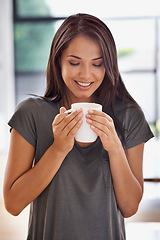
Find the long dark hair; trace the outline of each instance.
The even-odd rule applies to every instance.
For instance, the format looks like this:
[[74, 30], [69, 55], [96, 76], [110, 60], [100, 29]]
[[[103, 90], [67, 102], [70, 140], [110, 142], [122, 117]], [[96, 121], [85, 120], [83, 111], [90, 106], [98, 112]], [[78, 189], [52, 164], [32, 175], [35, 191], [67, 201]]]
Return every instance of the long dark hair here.
[[110, 114], [114, 121], [117, 129], [122, 137], [124, 136], [123, 132], [122, 127], [116, 116], [114, 109], [115, 101], [119, 99], [124, 102], [131, 102], [137, 105], [137, 104], [130, 94], [128, 92], [122, 80], [121, 76], [119, 72], [117, 60], [117, 52], [115, 42], [111, 33], [108, 27], [98, 18], [88, 14], [77, 14], [69, 17], [64, 21], [56, 33], [54, 37], [52, 42], [48, 64], [47, 69], [47, 86], [44, 98], [53, 101], [60, 101], [69, 103], [69, 99], [67, 92], [67, 88], [62, 78], [61, 73], [61, 68], [60, 61], [62, 53], [68, 46], [71, 40], [72, 40], [79, 35], [84, 35], [95, 41], [99, 44], [102, 54], [104, 63], [105, 71], [105, 76], [102, 83], [95, 93], [94, 92], [95, 101], [103, 105], [103, 111]]

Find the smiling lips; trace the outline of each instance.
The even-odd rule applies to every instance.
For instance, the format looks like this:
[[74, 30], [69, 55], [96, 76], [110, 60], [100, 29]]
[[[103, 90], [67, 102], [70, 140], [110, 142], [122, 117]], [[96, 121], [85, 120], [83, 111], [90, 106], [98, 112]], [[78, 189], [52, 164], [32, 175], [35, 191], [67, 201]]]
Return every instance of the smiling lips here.
[[86, 89], [86, 88], [90, 87], [93, 82], [87, 82], [89, 83], [83, 82], [74, 81], [79, 85], [79, 86]]

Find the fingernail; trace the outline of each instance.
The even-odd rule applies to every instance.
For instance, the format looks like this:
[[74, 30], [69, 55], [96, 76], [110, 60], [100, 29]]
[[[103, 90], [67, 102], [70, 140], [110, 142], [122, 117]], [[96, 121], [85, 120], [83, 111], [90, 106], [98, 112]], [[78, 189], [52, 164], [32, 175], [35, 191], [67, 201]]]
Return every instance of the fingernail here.
[[92, 123], [92, 120], [89, 119], [85, 120], [89, 123]]
[[78, 117], [82, 117], [83, 115], [84, 114], [80, 113], [79, 112]]
[[90, 109], [89, 108], [88, 113], [92, 114], [93, 112], [94, 111]]
[[82, 122], [81, 118], [78, 123], [79, 124], [83, 123]]
[[76, 111], [78, 112], [82, 112], [82, 108], [81, 108]]

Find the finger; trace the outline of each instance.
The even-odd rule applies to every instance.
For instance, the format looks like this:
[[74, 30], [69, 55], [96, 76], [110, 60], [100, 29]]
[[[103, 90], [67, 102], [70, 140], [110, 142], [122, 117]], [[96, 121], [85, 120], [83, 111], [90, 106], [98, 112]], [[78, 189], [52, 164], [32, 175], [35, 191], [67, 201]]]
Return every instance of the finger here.
[[98, 129], [108, 135], [110, 130], [108, 126], [107, 125], [102, 123], [102, 122], [95, 121], [88, 119], [87, 120], [87, 121], [90, 125], [92, 127]]
[[104, 126], [111, 130], [113, 128], [114, 128], [113, 120], [112, 122], [107, 119], [106, 117], [95, 115], [87, 115], [86, 118], [87, 123], [92, 124], [90, 125], [94, 125], [100, 128], [101, 130], [103, 127]]
[[105, 117], [109, 120], [108, 121], [112, 122], [113, 120], [109, 115], [103, 112], [97, 110], [91, 109], [89, 109], [88, 112], [89, 115], [95, 115]]
[[92, 125], [90, 127], [101, 139], [102, 140], [106, 138], [108, 136], [107, 133], [96, 127]]
[[56, 115], [55, 120], [54, 118], [53, 124], [56, 125], [60, 124], [60, 123], [67, 115], [67, 113], [65, 113], [66, 109], [65, 107], [61, 107], [60, 109], [60, 113]]
[[[111, 117], [108, 115], [106, 113], [95, 110], [91, 111], [89, 111], [89, 112], [86, 116], [86, 118], [88, 123], [96, 126], [95, 123], [96, 122], [101, 123], [99, 124], [105, 125], [108, 129], [112, 131], [113, 129], [114, 131], [115, 126], [114, 128], [114, 123]], [[103, 126], [98, 125], [97, 127], [101, 129], [104, 129]]]
[[61, 114], [57, 114], [53, 122], [54, 125], [59, 125], [67, 115], [67, 113], [59, 113]]
[[66, 132], [67, 136], [68, 134], [80, 120], [83, 116], [83, 112], [81, 111], [77, 111], [76, 109], [76, 111], [70, 114], [64, 119], [63, 124], [64, 122], [64, 126], [63, 130]]
[[83, 122], [82, 119], [78, 119], [80, 120], [76, 123], [75, 124], [68, 133], [68, 136], [74, 136], [77, 132], [78, 130], [81, 126]]
[[70, 113], [65, 113], [67, 112], [63, 113], [67, 115], [66, 116], [63, 120], [63, 128], [65, 128], [78, 114], [82, 114], [83, 112], [83, 110], [82, 109], [78, 109]]
[[65, 112], [66, 110], [66, 108], [65, 107], [61, 107], [60, 110], [60, 114]]
[[[65, 113], [61, 113], [57, 115], [53, 123], [53, 127], [56, 126], [57, 131], [62, 132], [60, 131], [64, 131], [64, 134], [67, 135], [68, 135], [68, 133], [79, 120], [83, 115], [83, 110], [81, 109], [75, 111], [70, 114], [63, 112]], [[67, 109], [61, 109], [62, 112]]]

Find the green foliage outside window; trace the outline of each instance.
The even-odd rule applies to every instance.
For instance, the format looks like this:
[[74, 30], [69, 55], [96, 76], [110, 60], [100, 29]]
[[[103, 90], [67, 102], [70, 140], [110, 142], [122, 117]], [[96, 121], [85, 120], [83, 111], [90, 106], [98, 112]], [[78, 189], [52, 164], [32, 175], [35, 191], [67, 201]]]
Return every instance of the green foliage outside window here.
[[38, 71], [41, 72], [45, 70], [46, 69], [47, 61], [49, 56], [49, 52], [51, 44], [52, 39], [55, 33], [54, 27], [54, 23], [17, 23], [16, 22], [14, 31], [15, 49], [15, 65], [16, 71], [23, 72], [34, 72]]
[[28, 17], [34, 16], [33, 17], [37, 16], [41, 16], [41, 17], [45, 16], [49, 16], [50, 14], [50, 10], [48, 6], [47, 5], [45, 0], [16, 0], [16, 5], [17, 13], [19, 16]]

